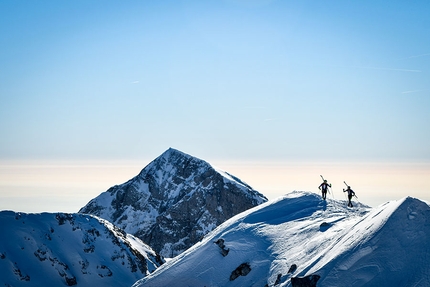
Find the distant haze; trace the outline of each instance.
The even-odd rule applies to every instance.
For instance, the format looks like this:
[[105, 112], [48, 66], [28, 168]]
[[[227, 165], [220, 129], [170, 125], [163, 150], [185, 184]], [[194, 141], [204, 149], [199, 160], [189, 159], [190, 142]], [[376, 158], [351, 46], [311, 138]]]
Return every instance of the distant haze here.
[[[238, 177], [269, 198], [273, 199], [295, 190], [310, 191], [319, 193], [318, 186], [322, 181], [320, 175], [324, 176], [333, 186], [333, 194], [329, 194], [329, 198], [346, 199], [341, 189], [345, 188], [343, 181], [347, 182], [357, 194], [361, 202], [373, 207], [391, 200], [396, 200], [406, 196], [416, 197], [430, 202], [430, 188], [427, 181], [430, 176], [430, 164], [415, 163], [358, 163], [292, 162], [288, 163], [280, 162], [223, 162], [209, 162], [209, 163]], [[110, 161], [86, 162], [72, 161], [27, 162], [9, 161], [0, 163], [0, 210], [10, 210], [26, 212], [60, 211], [65, 212], [76, 212], [90, 200], [115, 185], [123, 183], [135, 176], [151, 161]]]

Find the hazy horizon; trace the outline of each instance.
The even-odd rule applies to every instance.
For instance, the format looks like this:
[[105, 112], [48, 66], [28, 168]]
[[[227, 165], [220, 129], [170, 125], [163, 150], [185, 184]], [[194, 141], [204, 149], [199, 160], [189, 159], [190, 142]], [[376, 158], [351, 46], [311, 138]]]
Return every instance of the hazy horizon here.
[[[208, 162], [213, 166], [228, 172], [238, 177], [263, 194], [270, 200], [291, 192], [295, 190], [319, 193], [318, 186], [322, 181], [320, 175], [324, 176], [333, 186], [332, 194], [327, 195], [330, 199], [345, 200], [345, 196], [342, 191], [345, 181], [356, 191], [358, 199], [362, 203], [375, 207], [388, 201], [400, 199], [409, 196], [430, 202], [430, 189], [427, 182], [430, 177], [430, 164], [426, 163], [336, 162], [289, 162], [227, 161]], [[106, 191], [112, 186], [124, 183], [138, 174], [152, 160], [120, 161], [111, 160], [107, 161], [51, 160], [49, 161], [0, 161], [0, 210], [10, 210], [22, 212], [76, 212], [93, 198]]]

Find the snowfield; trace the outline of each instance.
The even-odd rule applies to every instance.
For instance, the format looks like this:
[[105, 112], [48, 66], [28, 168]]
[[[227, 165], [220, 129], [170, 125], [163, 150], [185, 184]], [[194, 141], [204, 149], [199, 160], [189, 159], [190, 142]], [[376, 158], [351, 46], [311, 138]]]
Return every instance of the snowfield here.
[[137, 238], [121, 230], [104, 220], [91, 215], [57, 213], [27, 214], [3, 210], [0, 214], [0, 222], [2, 229], [0, 236], [0, 286], [129, 286], [139, 279], [154, 271], [163, 261], [152, 249]]
[[[308, 284], [299, 286], [379, 286], [430, 286], [430, 208], [428, 204], [417, 199], [408, 197], [373, 208], [357, 203], [352, 208], [348, 208], [346, 201], [329, 199], [325, 202], [319, 195], [308, 192], [294, 192], [280, 198], [263, 204], [237, 215], [219, 226], [198, 243], [180, 255], [171, 260], [146, 277], [135, 283], [132, 287], [182, 286], [292, 286], [292, 278], [306, 278]], [[224, 246], [214, 243], [222, 238]]]

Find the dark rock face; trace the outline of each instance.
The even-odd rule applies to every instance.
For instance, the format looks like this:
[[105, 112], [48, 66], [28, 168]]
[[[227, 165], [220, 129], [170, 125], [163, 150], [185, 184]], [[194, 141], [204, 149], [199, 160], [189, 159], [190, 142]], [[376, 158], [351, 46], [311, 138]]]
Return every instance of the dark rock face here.
[[308, 275], [310, 276], [300, 277], [292, 277], [291, 279], [292, 287], [316, 287], [317, 282], [320, 278], [320, 276], [318, 275]]
[[250, 267], [249, 263], [243, 263], [237, 267], [231, 274], [230, 279], [230, 281], [232, 281], [236, 279], [240, 276], [244, 276], [248, 275], [251, 270], [251, 265]]
[[121, 185], [115, 186], [91, 201], [78, 212], [93, 214], [108, 220], [126, 231], [138, 237], [148, 244], [157, 252], [166, 257], [174, 257], [198, 242], [203, 236], [228, 219], [241, 212], [267, 201], [263, 195], [254, 190], [250, 186], [229, 174], [215, 169], [209, 163], [173, 149], [169, 149], [143, 169], [138, 176]]

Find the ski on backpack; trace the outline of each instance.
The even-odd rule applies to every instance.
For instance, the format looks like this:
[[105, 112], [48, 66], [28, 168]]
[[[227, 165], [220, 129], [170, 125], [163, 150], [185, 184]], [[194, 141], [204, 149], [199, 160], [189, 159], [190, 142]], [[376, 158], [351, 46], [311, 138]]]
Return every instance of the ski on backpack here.
[[343, 192], [347, 192], [348, 200], [348, 207], [353, 207], [351, 200], [354, 195], [358, 200], [358, 198], [355, 194], [355, 193], [348, 184], [344, 181], [345, 186], [346, 184], [347, 190], [343, 189]]
[[[323, 183], [321, 183], [319, 187], [318, 187], [321, 192], [322, 192], [322, 196], [323, 200], [326, 200], [326, 195], [328, 191], [330, 194], [329, 188], [331, 188], [331, 184], [328, 184], [326, 179], [321, 175], [320, 175], [323, 181]], [[333, 197], [334, 199], [334, 196]]]

